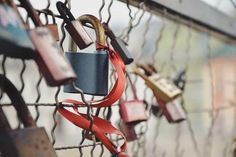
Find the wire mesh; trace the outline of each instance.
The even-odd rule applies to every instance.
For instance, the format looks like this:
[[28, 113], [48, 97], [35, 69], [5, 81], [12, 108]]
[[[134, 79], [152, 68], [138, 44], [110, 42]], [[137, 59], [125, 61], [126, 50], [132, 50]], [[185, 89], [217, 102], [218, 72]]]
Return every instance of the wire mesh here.
[[[106, 21], [109, 26], [114, 27], [121, 19], [115, 18], [117, 13], [116, 7], [118, 6], [123, 9], [127, 17], [126, 22], [120, 29], [120, 37], [125, 41], [135, 58], [135, 63], [149, 63], [157, 67], [158, 72], [170, 79], [181, 70], [185, 70], [185, 81], [183, 95], [176, 103], [180, 103], [184, 108], [187, 115], [186, 121], [178, 124], [168, 124], [164, 117], [156, 118], [151, 112], [151, 105], [157, 103], [150, 89], [148, 89], [140, 78], [130, 73], [133, 84], [137, 87], [137, 94], [147, 102], [148, 121], [140, 124], [135, 128], [139, 139], [128, 144], [128, 154], [134, 157], [171, 156], [182, 157], [187, 156], [208, 157], [215, 156], [223, 157], [232, 156], [233, 148], [233, 138], [236, 132], [236, 125], [235, 121], [236, 111], [235, 102], [225, 104], [227, 105], [216, 106], [213, 101], [215, 98], [214, 92], [215, 88], [214, 83], [215, 76], [213, 76], [214, 65], [211, 61], [212, 55], [215, 55], [216, 48], [221, 48], [217, 45], [232, 47], [235, 51], [235, 46], [213, 38], [211, 35], [193, 30], [191, 26], [185, 26], [180, 24], [180, 18], [176, 16], [175, 21], [170, 21], [161, 16], [159, 17], [152, 15], [145, 6], [145, 1], [141, 2], [138, 9], [129, 5], [129, 0], [125, 4], [112, 0], [100, 0], [95, 14], [102, 21]], [[93, 120], [91, 115], [98, 115], [116, 124], [119, 120], [119, 102], [111, 107], [95, 110], [86, 102], [97, 98], [85, 95], [79, 88], [80, 95], [71, 95], [63, 93], [61, 87], [54, 88], [48, 87], [38, 69], [33, 61], [13, 59], [1, 55], [1, 74], [5, 75], [11, 79], [24, 97], [34, 116], [35, 120], [40, 126], [44, 126], [50, 136], [53, 145], [59, 156], [69, 155], [74, 156], [111, 156], [100, 141], [96, 141], [94, 135], [91, 142], [84, 137], [86, 132], [69, 124], [57, 114], [57, 108], [60, 100], [70, 97], [79, 98], [88, 105], [83, 110], [90, 118], [92, 134]], [[32, 1], [44, 23], [48, 24], [52, 22], [51, 17], [55, 18], [57, 23], [60, 28], [60, 39], [59, 44], [65, 52], [68, 46], [67, 41], [69, 36], [66, 32], [62, 21], [55, 8], [56, 0], [46, 0], [39, 5], [44, 7], [38, 9], [37, 2]], [[16, 127], [22, 127], [19, 121], [16, 122], [12, 117], [12, 109], [8, 99], [3, 93], [0, 94], [1, 104], [8, 115], [9, 121]], [[64, 2], [70, 8], [73, 13], [79, 13], [75, 9], [75, 1], [65, 0]], [[129, 85], [128, 83], [123, 95], [124, 99], [128, 100], [130, 96]], [[114, 83], [114, 70], [110, 66], [110, 88]], [[29, 17], [25, 14], [24, 20], [32, 27]], [[114, 136], [110, 137], [118, 143], [120, 139]], [[74, 106], [65, 104], [62, 106], [70, 108]], [[235, 89], [235, 79], [231, 85]], [[82, 2], [78, 8], [83, 8]], [[224, 124], [226, 120], [230, 122]], [[232, 4], [236, 3], [232, 0]], [[164, 10], [163, 14], [167, 14]]]

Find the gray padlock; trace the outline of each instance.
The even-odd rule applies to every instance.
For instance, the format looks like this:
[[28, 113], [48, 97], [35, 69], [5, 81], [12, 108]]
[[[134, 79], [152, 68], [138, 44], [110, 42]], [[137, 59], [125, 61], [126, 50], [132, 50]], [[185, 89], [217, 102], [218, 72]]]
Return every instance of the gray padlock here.
[[[99, 48], [98, 45], [106, 45], [105, 35], [105, 31], [102, 25], [98, 19], [95, 16], [86, 14], [81, 16], [77, 19], [83, 24], [87, 23], [91, 24], [94, 28], [96, 32], [96, 38], [97, 36], [96, 43], [96, 51], [93, 53], [76, 52], [77, 50], [77, 46], [73, 40], [71, 38], [70, 45], [70, 51], [65, 53], [66, 58], [68, 59], [72, 66], [77, 76], [75, 83], [80, 89], [82, 89], [85, 94], [97, 95], [98, 96], [103, 96], [107, 95], [108, 91], [108, 64], [109, 66], [108, 58], [109, 60], [108, 52], [102, 48]], [[64, 92], [69, 93], [77, 93], [77, 89], [76, 91], [71, 83], [70, 85], [65, 85], [64, 88]]]
[[23, 124], [25, 128], [23, 129], [12, 130], [8, 122], [6, 117], [3, 112], [2, 108], [0, 106], [0, 151], [3, 157], [57, 157], [57, 154], [56, 154], [44, 128], [43, 127], [39, 128], [37, 127], [35, 122], [32, 117], [30, 112], [27, 107], [22, 97], [15, 87], [4, 75], [0, 75], [0, 86], [1, 90], [7, 94], [17, 112], [17, 114]]

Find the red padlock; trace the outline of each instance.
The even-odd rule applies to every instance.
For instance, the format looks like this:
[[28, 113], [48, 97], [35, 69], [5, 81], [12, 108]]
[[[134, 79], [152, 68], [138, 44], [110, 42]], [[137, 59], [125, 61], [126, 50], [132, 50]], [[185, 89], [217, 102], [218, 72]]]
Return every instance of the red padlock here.
[[125, 123], [121, 118], [119, 125], [120, 130], [123, 132], [125, 136], [127, 141], [129, 142], [133, 141], [137, 139], [137, 135], [135, 129], [135, 125], [131, 124], [129, 124]]
[[138, 99], [136, 92], [136, 89], [131, 80], [130, 76], [127, 74], [128, 79], [130, 83], [132, 91], [134, 98], [135, 99], [126, 101], [122, 99], [121, 98], [120, 109], [120, 113], [121, 117], [124, 121], [126, 123], [136, 124], [142, 122], [142, 121], [146, 121], [148, 118], [146, 113], [144, 101]]

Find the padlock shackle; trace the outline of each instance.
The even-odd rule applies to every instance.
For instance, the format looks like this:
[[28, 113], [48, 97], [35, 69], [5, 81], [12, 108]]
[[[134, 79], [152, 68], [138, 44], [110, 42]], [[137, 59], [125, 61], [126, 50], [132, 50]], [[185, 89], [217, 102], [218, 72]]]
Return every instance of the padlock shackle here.
[[131, 91], [132, 89], [133, 96], [135, 100], [138, 100], [137, 91], [135, 86], [132, 81], [130, 76], [129, 73], [126, 73], [126, 75], [131, 86]]
[[106, 35], [112, 40], [115, 40], [116, 37], [112, 30], [110, 29], [107, 23], [103, 22], [102, 24], [105, 30]]
[[36, 27], [41, 26], [43, 25], [37, 13], [33, 7], [29, 0], [19, 0], [19, 1], [21, 4], [25, 9], [32, 20], [34, 24]]
[[146, 76], [150, 76], [156, 73], [157, 73], [157, 71], [153, 65], [149, 64], [137, 64], [138, 67], [144, 70]]
[[[85, 14], [76, 19], [83, 25], [84, 25], [88, 23], [91, 24], [95, 31], [96, 35], [96, 43], [97, 44], [101, 45], [106, 46], [106, 44], [105, 29], [103, 27], [102, 23], [94, 16], [89, 14]], [[78, 46], [74, 41], [72, 38], [73, 37], [70, 37], [69, 42], [69, 51], [76, 52], [77, 50], [77, 46]], [[98, 50], [99, 49], [96, 45], [96, 49]]]
[[106, 43], [105, 30], [102, 24], [98, 18], [92, 15], [88, 14], [85, 14], [81, 16], [77, 19], [84, 25], [87, 23], [91, 24], [95, 30], [96, 34], [96, 43], [98, 43], [104, 46], [106, 46]]
[[11, 101], [13, 105], [17, 112], [17, 114], [19, 118], [26, 128], [27, 127], [36, 127], [36, 124], [32, 117], [32, 116], [24, 100], [21, 95], [17, 89], [12, 83], [12, 82], [3, 75], [0, 75], [0, 86], [1, 90], [7, 94]]
[[65, 22], [66, 23], [68, 24], [70, 22], [77, 19], [75, 19], [75, 18], [68, 7], [66, 7], [66, 5], [60, 1], [59, 0], [56, 4], [57, 9], [61, 16]]

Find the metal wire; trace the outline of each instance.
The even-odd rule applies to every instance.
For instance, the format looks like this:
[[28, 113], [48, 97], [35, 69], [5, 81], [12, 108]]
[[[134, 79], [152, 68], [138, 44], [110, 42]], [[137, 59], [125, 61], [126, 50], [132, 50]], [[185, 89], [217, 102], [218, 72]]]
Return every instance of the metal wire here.
[[[231, 104], [228, 106], [222, 106], [216, 109], [212, 104], [211, 108], [205, 109], [191, 109], [187, 108], [185, 94], [183, 96], [181, 102], [187, 114], [187, 118], [186, 123], [196, 155], [200, 157], [206, 156], [208, 157], [212, 156], [214, 131], [214, 127], [219, 116], [220, 112], [228, 110], [236, 110], [236, 104]], [[36, 114], [35, 121], [38, 121], [41, 115], [38, 107], [46, 108], [46, 107], [54, 109], [52, 114], [53, 124], [51, 131], [52, 143], [57, 151], [76, 149], [80, 151], [80, 156], [86, 156], [82, 148], [89, 147], [90, 149], [90, 157], [97, 155], [101, 157], [104, 156], [104, 147], [102, 143], [95, 140], [95, 136], [92, 134], [93, 144], [85, 144], [85, 131], [82, 131], [81, 141], [79, 141], [79, 145], [64, 146], [55, 146], [57, 139], [55, 135], [55, 131], [57, 127], [56, 112], [59, 105], [70, 108], [74, 105], [63, 104], [59, 104], [60, 87], [58, 87], [54, 95], [55, 103], [40, 103], [42, 96], [42, 76], [39, 72], [39, 77], [37, 77], [37, 84], [33, 87], [35, 90], [37, 95], [34, 103], [27, 103], [27, 105], [35, 107]], [[193, 128], [193, 124], [189, 116], [198, 114], [200, 115], [205, 113], [209, 114], [211, 119], [211, 123], [207, 134], [204, 153], [202, 155], [198, 145], [196, 133]], [[132, 11], [129, 4], [129, 0], [127, 0], [128, 15], [130, 19], [127, 27], [122, 31], [121, 36], [126, 42], [130, 41], [132, 31], [135, 27], [139, 26], [143, 17], [148, 10], [145, 6], [145, 1], [140, 3], [138, 10], [137, 10], [132, 17]], [[148, 135], [146, 134], [149, 129], [148, 122], [141, 125], [137, 133], [139, 139], [131, 143], [131, 150], [132, 156], [146, 156], [148, 148], [146, 147]], [[169, 155], [168, 148], [164, 149], [160, 148], [158, 144], [163, 120], [161, 118], [156, 120], [155, 127], [155, 131], [153, 141], [153, 145], [151, 149], [153, 156], [162, 156], [164, 157]], [[158, 70], [163, 71], [163, 67], [170, 67], [171, 72], [176, 72], [178, 68], [174, 59], [174, 52], [176, 48], [177, 40], [179, 37], [178, 33], [181, 26], [177, 23], [173, 38], [173, 41], [168, 54], [170, 58], [164, 62], [162, 66]], [[183, 128], [183, 124], [176, 125], [174, 154], [178, 157], [183, 157], [186, 150], [182, 147], [182, 140], [181, 142]], [[152, 65], [156, 65], [159, 60], [158, 55], [160, 45], [166, 26], [165, 19], [162, 17], [162, 25], [155, 42], [155, 47], [150, 61]], [[191, 60], [190, 56], [192, 35], [192, 28], [191, 25], [188, 29], [188, 35], [186, 39], [186, 50], [184, 66], [186, 73], [191, 70], [189, 67]], [[28, 82], [25, 81], [26, 75], [27, 61], [22, 60], [22, 67], [20, 67], [20, 72], [19, 77], [21, 85], [20, 88], [20, 92], [23, 93]], [[62, 17], [52, 12], [47, 12], [46, 9], [48, 9], [53, 5], [51, 0], [47, 0], [47, 3], [44, 9], [37, 10], [39, 14], [45, 15], [46, 24], [49, 22], [48, 17], [53, 16], [58, 19]], [[97, 116], [102, 111], [102, 115], [106, 120], [111, 120], [114, 112], [113, 108], [109, 107], [110, 108], [99, 109], [95, 111]], [[146, 36], [150, 30], [150, 22], [153, 18], [151, 13], [144, 26], [143, 41], [141, 48], [143, 49], [147, 43]], [[90, 130], [92, 133], [93, 127], [92, 110], [89, 104], [86, 106], [78, 106], [81, 107], [86, 107], [88, 118], [90, 121]], [[227, 140], [223, 152], [224, 156], [228, 156], [233, 152], [229, 148], [232, 144], [232, 140]], [[107, 23], [111, 23], [112, 13], [112, 6], [114, 6], [114, 0], [110, 0], [107, 10], [108, 14]], [[186, 74], [185, 79], [185, 86], [192, 84], [200, 84], [204, 81], [195, 79], [190, 80]], [[6, 64], [6, 59], [8, 62], [8, 57], [4, 56], [1, 63], [3, 74], [7, 75], [8, 70]], [[63, 45], [66, 37], [64, 26], [62, 22], [61, 29], [62, 36], [60, 42], [60, 46], [64, 49]], [[103, 0], [98, 12], [100, 21], [104, 21], [102, 13], [105, 6], [105, 0]], [[114, 84], [114, 70], [110, 74], [109, 80], [112, 88]], [[125, 100], [129, 98], [129, 90], [128, 92], [129, 85], [127, 85], [123, 96]], [[210, 58], [211, 47], [210, 46], [210, 37], [209, 35], [208, 46], [208, 56], [205, 58]], [[82, 90], [79, 89], [82, 101], [86, 104], [86, 100]], [[148, 90], [146, 87], [143, 92], [145, 101], [148, 97]], [[136, 75], [133, 79], [134, 85], [138, 85], [138, 79]], [[101, 150], [99, 154], [95, 154], [95, 149], [97, 145]], [[64, 3], [68, 5], [71, 9], [71, 0], [65, 0]], [[236, 130], [236, 125], [235, 125], [232, 132], [231, 138], [234, 137]], [[3, 103], [2, 106], [6, 107], [13, 106], [10, 103]], [[147, 100], [149, 104], [148, 108], [148, 112], [150, 115], [150, 101]], [[141, 61], [144, 53], [139, 57], [138, 61]], [[232, 0], [231, 1], [234, 7], [236, 6], [234, 1]], [[119, 138], [113, 139], [118, 143]], [[1, 100], [3, 95], [1, 92], [0, 98]], [[25, 23], [29, 20], [28, 16]], [[187, 93], [186, 88], [183, 92]], [[119, 104], [112, 105], [117, 107]], [[212, 74], [209, 74], [212, 80]], [[230, 83], [235, 84], [235, 81]], [[94, 100], [94, 97], [90, 98]], [[178, 22], [178, 17], [176, 19]], [[212, 99], [213, 95], [211, 95]]]

